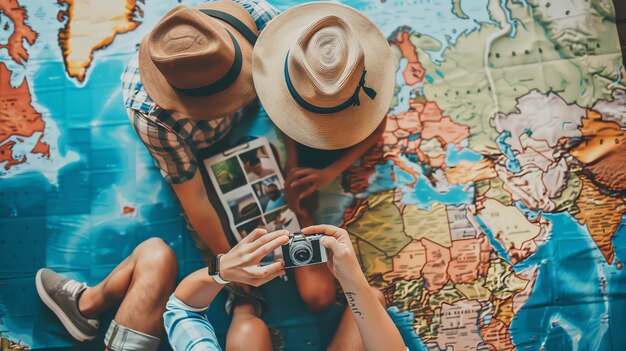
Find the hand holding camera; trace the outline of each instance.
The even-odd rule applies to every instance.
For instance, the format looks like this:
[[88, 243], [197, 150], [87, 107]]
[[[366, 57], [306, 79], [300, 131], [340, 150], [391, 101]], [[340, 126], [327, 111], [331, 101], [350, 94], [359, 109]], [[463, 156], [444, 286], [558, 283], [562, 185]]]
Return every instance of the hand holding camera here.
[[[224, 280], [258, 286], [286, 273], [283, 269], [294, 268], [327, 262], [329, 269], [340, 282], [353, 280], [363, 276], [348, 234], [345, 230], [331, 225], [317, 225], [302, 229], [301, 233], [290, 234], [286, 229], [269, 233], [263, 229], [256, 229], [235, 246], [232, 250], [220, 257], [219, 270], [219, 277]], [[279, 253], [277, 259], [268, 264], [264, 259], [275, 252]]]
[[228, 252], [220, 257], [219, 262], [219, 277], [224, 280], [241, 283], [254, 286], [259, 286], [277, 277], [285, 274], [283, 261], [277, 261], [267, 265], [261, 266], [260, 263], [263, 258], [274, 251], [282, 245], [289, 241], [289, 232], [285, 230], [277, 231], [270, 233], [263, 229], [255, 229]]
[[306, 234], [320, 233], [321, 236], [319, 240], [322, 246], [328, 250], [328, 258], [327, 263], [330, 270], [343, 286], [345, 282], [355, 282], [357, 279], [360, 284], [361, 280], [365, 280], [348, 234], [345, 230], [331, 225], [315, 225], [302, 229], [302, 234]]
[[327, 261], [327, 253], [326, 248], [321, 245], [320, 241], [324, 234], [313, 234], [305, 235], [299, 232], [291, 234], [289, 241], [281, 247], [282, 257], [285, 263], [284, 268], [293, 268], [310, 265], [322, 263]]

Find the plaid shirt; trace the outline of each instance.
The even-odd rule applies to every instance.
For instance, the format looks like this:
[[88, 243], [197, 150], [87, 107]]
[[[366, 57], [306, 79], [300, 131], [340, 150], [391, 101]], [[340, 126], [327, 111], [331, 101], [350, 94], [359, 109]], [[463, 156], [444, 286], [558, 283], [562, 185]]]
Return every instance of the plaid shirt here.
[[[167, 182], [171, 184], [179, 184], [191, 179], [197, 171], [198, 163], [195, 156], [196, 151], [210, 146], [219, 140], [228, 133], [233, 124], [244, 112], [240, 111], [233, 115], [209, 121], [195, 120], [175, 112], [167, 111], [161, 108], [147, 95], [140, 78], [137, 53], [130, 62], [121, 77], [122, 81], [123, 96], [127, 113], [136, 132], [153, 157], [156, 164]], [[277, 9], [264, 0], [232, 0], [248, 10], [255, 22], [258, 29], [262, 30], [272, 18], [276, 17], [280, 13]]]

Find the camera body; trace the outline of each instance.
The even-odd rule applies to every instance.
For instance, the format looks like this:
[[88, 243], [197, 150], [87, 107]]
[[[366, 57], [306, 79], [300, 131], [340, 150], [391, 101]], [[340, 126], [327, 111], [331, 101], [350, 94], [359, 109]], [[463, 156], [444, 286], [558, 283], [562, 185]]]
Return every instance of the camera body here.
[[328, 256], [326, 248], [322, 246], [320, 240], [323, 236], [323, 234], [313, 234], [307, 235], [297, 232], [290, 235], [289, 241], [281, 247], [282, 257], [285, 263], [284, 268], [293, 268], [322, 263], [328, 261]]

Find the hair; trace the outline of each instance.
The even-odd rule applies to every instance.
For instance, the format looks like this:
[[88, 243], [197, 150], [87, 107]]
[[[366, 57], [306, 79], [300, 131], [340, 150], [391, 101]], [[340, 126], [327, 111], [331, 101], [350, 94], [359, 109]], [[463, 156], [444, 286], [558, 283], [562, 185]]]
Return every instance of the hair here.
[[254, 166], [261, 163], [260, 159], [258, 157], [254, 156], [250, 157], [244, 162], [248, 162], [251, 166]]

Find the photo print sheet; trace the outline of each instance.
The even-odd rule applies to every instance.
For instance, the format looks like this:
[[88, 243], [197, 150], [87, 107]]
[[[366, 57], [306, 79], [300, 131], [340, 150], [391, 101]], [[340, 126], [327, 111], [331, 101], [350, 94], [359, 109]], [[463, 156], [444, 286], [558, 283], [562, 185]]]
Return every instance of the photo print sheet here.
[[299, 231], [300, 227], [295, 214], [287, 206], [284, 194], [284, 180], [267, 138], [261, 137], [204, 160], [205, 165], [212, 183], [228, 216], [231, 230], [237, 241], [241, 240], [256, 228], [263, 228], [270, 232], [277, 230], [284, 229], [294, 232]]

